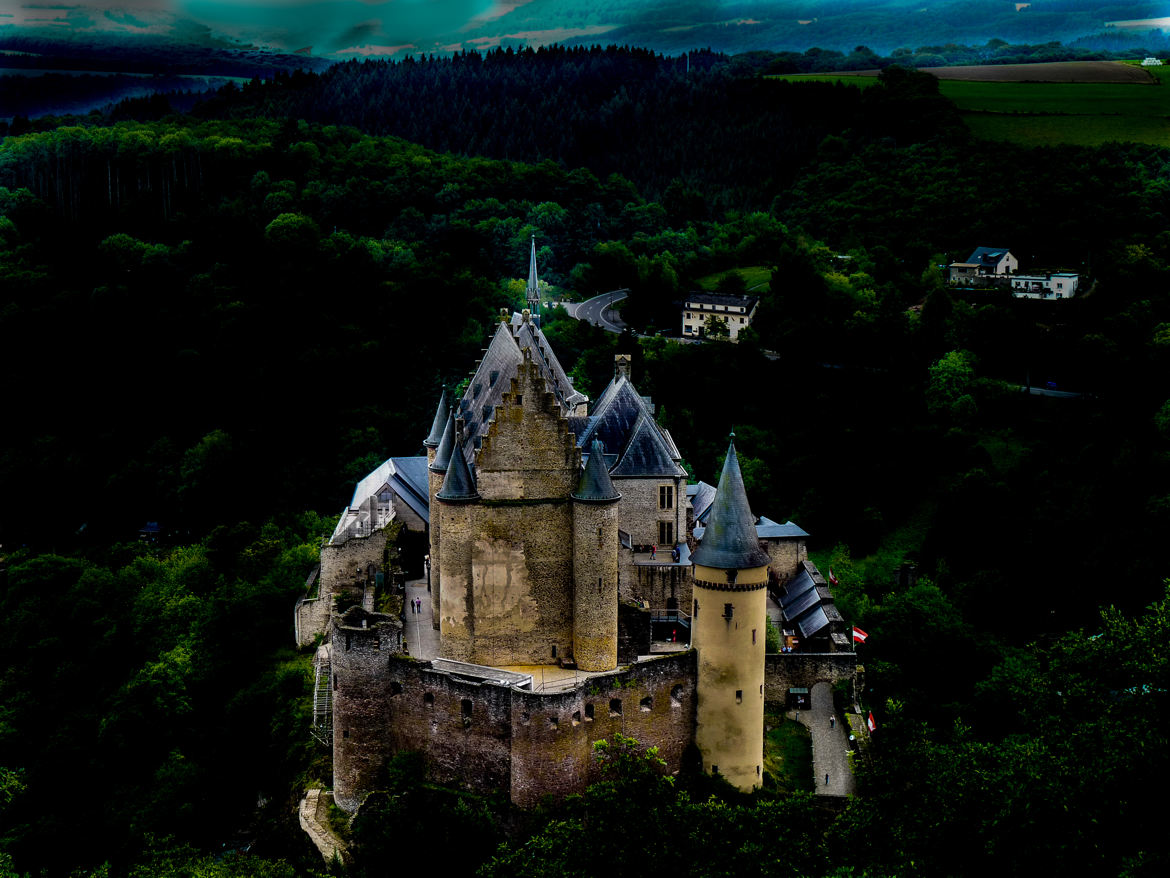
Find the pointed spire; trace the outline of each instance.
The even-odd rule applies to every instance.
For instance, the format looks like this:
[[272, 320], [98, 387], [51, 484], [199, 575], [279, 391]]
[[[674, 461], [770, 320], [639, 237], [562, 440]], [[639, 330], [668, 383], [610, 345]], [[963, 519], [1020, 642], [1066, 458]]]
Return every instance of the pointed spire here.
[[454, 447], [447, 473], [441, 489], [436, 495], [438, 499], [448, 501], [470, 501], [479, 499], [475, 480], [463, 452], [462, 441], [458, 440], [454, 443]]
[[429, 468], [432, 472], [442, 473], [447, 471], [451, 460], [455, 434], [454, 419], [454, 411], [448, 414], [447, 423], [436, 451], [435, 459]]
[[696, 565], [720, 569], [740, 569], [760, 567], [769, 564], [769, 555], [760, 547], [753, 517], [747, 499], [732, 433], [727, 454], [702, 541], [691, 557]]
[[444, 386], [429, 434], [422, 444], [427, 447], [438, 447], [442, 440], [446, 424], [449, 418], [449, 409], [447, 391]]
[[531, 243], [530, 262], [526, 293], [526, 297], [529, 302], [539, 299], [535, 241], [535, 236], [533, 233]]
[[619, 500], [621, 495], [614, 486], [604, 462], [604, 446], [598, 439], [591, 442], [589, 457], [576, 489], [572, 494], [573, 499], [589, 502], [609, 502]]
[[535, 235], [532, 235], [529, 273], [526, 292], [527, 311], [531, 316], [531, 320], [535, 325], [540, 326], [540, 298], [536, 259]]

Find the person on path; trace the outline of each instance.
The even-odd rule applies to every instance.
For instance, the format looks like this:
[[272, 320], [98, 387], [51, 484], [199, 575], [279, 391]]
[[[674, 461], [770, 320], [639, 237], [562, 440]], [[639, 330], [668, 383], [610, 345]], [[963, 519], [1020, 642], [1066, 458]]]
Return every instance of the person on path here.
[[651, 546], [651, 558], [653, 561], [656, 557], [656, 548], [657, 550], [656, 544]]
[[830, 717], [830, 728], [831, 730], [835, 728], [835, 717]]

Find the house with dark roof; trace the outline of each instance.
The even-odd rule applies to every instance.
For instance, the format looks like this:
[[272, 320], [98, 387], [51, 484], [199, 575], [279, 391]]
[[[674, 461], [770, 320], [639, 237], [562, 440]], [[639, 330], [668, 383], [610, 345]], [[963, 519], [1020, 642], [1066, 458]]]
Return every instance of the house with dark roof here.
[[997, 279], [1007, 279], [1019, 269], [1018, 259], [1006, 248], [977, 247], [964, 262], [952, 262], [948, 267], [948, 281], [952, 284], [985, 285]]
[[708, 327], [712, 318], [723, 324], [727, 331], [727, 337], [734, 342], [742, 330], [750, 326], [755, 315], [758, 297], [732, 295], [704, 292], [692, 292], [685, 299], [681, 310], [682, 326], [682, 336], [686, 338], [702, 338], [709, 335]]

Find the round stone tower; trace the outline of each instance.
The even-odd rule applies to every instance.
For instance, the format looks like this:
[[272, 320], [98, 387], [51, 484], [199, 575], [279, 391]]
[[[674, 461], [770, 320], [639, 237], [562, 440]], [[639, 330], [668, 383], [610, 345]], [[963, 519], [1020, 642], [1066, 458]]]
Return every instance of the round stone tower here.
[[617, 667], [618, 613], [618, 501], [621, 495], [614, 487], [605, 464], [602, 442], [594, 440], [591, 445], [589, 458], [576, 488], [572, 493], [573, 545], [573, 655], [578, 668], [585, 671], [608, 671]]
[[474, 477], [464, 455], [461, 437], [456, 437], [442, 487], [436, 494], [443, 538], [440, 544], [439, 564], [443, 586], [440, 598], [440, 654], [445, 658], [470, 661], [474, 650], [474, 617], [471, 611], [471, 598], [473, 594], [473, 577], [472, 570], [475, 511], [480, 500]]
[[[427, 448], [429, 498], [429, 541], [431, 602], [433, 626], [438, 629], [441, 588], [440, 550], [441, 538], [441, 515], [434, 499], [442, 487], [444, 478], [448, 468], [454, 443], [454, 414], [446, 409], [445, 393], [436, 416], [436, 424], [424, 444]], [[433, 448], [430, 444], [437, 432], [440, 437]], [[443, 423], [439, 424], [439, 413], [443, 413]]]
[[694, 576], [692, 619], [692, 645], [698, 653], [696, 740], [706, 773], [720, 774], [739, 789], [748, 791], [762, 783], [767, 566], [770, 558], [760, 545], [747, 499], [732, 437], [702, 542], [693, 554]]

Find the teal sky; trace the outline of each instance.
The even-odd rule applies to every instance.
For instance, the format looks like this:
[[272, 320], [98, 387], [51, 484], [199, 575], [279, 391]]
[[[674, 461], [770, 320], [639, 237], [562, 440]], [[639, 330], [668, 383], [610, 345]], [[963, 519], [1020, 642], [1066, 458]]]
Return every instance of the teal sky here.
[[0, 24], [33, 27], [61, 34], [102, 31], [179, 37], [199, 32], [267, 47], [292, 50], [311, 45], [315, 54], [366, 53], [414, 47], [420, 50], [434, 50], [446, 40], [453, 42], [474, 39], [476, 30], [529, 0], [113, 0], [0, 0]]

